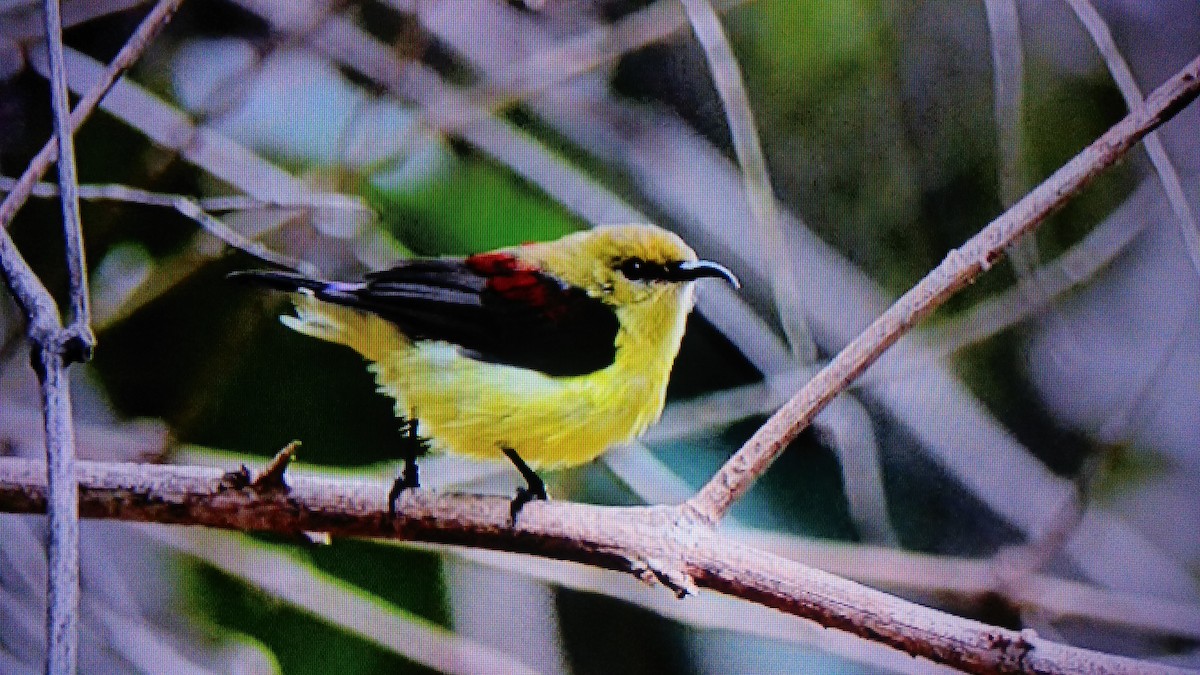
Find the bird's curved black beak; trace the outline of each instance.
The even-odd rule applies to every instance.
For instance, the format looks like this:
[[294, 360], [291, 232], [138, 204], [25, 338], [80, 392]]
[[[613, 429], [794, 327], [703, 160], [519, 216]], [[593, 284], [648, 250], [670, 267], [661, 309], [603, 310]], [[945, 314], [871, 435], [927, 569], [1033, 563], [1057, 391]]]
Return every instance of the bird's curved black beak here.
[[707, 277], [714, 278], [723, 278], [736, 289], [740, 289], [741, 285], [739, 281], [732, 271], [720, 264], [710, 261], [701, 260], [697, 261], [684, 261], [669, 265], [669, 273], [672, 281], [689, 281]]

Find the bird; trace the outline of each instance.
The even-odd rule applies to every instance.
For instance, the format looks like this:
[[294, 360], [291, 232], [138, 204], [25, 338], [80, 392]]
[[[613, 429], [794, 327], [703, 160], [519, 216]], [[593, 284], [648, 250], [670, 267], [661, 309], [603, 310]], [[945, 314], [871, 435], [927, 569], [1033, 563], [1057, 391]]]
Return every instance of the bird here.
[[293, 294], [295, 314], [280, 316], [283, 325], [307, 336], [347, 346], [364, 357], [381, 393], [392, 397], [406, 443], [405, 466], [388, 497], [393, 513], [399, 493], [419, 485], [416, 463], [417, 449], [512, 461], [526, 482], [511, 503], [512, 521], [527, 502], [548, 497], [539, 472], [588, 463], [612, 447], [633, 440], [659, 418], [664, 407], [668, 381], [695, 299], [696, 280], [715, 277], [740, 288], [738, 278], [722, 264], [701, 259], [679, 236], [655, 225], [632, 223], [577, 231], [552, 241], [527, 243], [462, 257], [410, 258], [352, 281], [327, 281], [289, 271], [249, 270], [230, 273], [230, 279]]

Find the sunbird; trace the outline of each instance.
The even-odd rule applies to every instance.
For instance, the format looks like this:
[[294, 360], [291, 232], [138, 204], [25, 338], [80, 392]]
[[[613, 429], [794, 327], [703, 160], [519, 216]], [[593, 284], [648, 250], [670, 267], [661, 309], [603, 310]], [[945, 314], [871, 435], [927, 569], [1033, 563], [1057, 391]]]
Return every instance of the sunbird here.
[[296, 332], [351, 347], [367, 360], [380, 392], [392, 397], [408, 441], [404, 469], [388, 497], [392, 509], [401, 491], [418, 485], [414, 445], [486, 459], [509, 458], [527, 482], [512, 501], [512, 517], [527, 501], [547, 498], [544, 483], [535, 470], [570, 467], [591, 461], [613, 446], [634, 439], [659, 417], [664, 407], [669, 376], [695, 301], [695, 280], [707, 277], [722, 278], [737, 288], [739, 280], [723, 265], [703, 260], [678, 236], [654, 225], [624, 225], [580, 231], [550, 242], [530, 243], [460, 258], [413, 258], [355, 281], [326, 281], [284, 271], [247, 271], [231, 273], [231, 278], [294, 293], [295, 316], [281, 316], [281, 321]]

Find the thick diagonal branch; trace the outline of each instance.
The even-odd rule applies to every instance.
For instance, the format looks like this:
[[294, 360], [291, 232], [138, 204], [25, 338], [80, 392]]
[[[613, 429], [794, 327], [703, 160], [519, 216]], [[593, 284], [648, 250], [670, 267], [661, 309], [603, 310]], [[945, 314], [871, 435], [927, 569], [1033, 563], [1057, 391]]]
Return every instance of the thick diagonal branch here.
[[763, 425], [687, 504], [694, 516], [715, 524], [767, 469], [810, 422], [832, 400], [917, 323], [998, 261], [1007, 247], [1025, 233], [1031, 231], [1133, 147], [1139, 140], [1187, 106], [1200, 92], [1200, 56], [1152, 93], [1143, 106], [1129, 114], [1025, 197], [960, 247], [949, 252], [943, 262], [885, 311]]

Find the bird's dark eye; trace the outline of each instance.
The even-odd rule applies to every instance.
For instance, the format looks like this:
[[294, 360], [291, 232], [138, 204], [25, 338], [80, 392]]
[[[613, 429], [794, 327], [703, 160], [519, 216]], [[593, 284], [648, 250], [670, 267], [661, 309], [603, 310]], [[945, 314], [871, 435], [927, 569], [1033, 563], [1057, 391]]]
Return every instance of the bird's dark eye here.
[[618, 268], [625, 277], [631, 280], [640, 280], [646, 278], [649, 266], [642, 260], [633, 258], [623, 261]]

